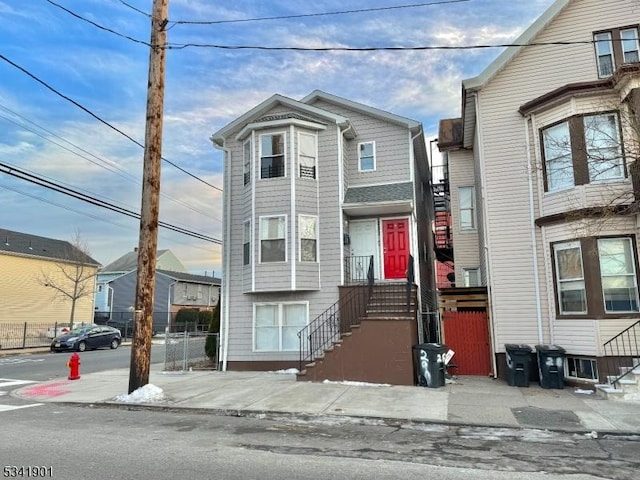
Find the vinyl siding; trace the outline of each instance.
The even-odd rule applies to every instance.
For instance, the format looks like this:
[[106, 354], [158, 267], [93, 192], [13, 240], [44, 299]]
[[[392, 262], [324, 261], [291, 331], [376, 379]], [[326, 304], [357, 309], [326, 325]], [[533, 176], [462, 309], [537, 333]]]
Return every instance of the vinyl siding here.
[[[497, 346], [510, 342], [529, 342], [538, 340], [536, 316], [536, 296], [533, 281], [533, 261], [531, 245], [528, 191], [527, 157], [524, 120], [517, 111], [521, 105], [559, 87], [571, 83], [598, 80], [594, 50], [591, 44], [560, 46], [555, 45], [526, 48], [479, 92], [479, 126], [482, 130], [484, 154], [482, 160], [486, 181], [486, 198], [490, 227], [488, 233], [491, 255], [493, 319], [496, 336], [494, 341]], [[573, 2], [533, 41], [540, 42], [591, 40], [593, 31], [620, 26], [628, 23], [629, 5], [627, 1], [606, 1], [585, 0]], [[535, 239], [539, 249], [540, 240]], [[538, 261], [544, 261], [541, 254]]]
[[[53, 326], [55, 322], [70, 322], [71, 302], [55, 298], [53, 290], [40, 284], [43, 271], [62, 282], [63, 281], [56, 263], [48, 260], [10, 255], [0, 254], [0, 272], [2, 272], [2, 281], [0, 281], [0, 323], [49, 323]], [[90, 283], [90, 294], [76, 301], [74, 321], [79, 322], [93, 323], [95, 278]], [[97, 267], [85, 267], [95, 272]]]

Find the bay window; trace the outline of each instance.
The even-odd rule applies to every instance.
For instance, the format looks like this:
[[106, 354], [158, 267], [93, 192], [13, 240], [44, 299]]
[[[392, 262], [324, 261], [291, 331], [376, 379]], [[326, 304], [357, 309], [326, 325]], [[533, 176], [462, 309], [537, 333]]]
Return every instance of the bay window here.
[[314, 216], [300, 215], [299, 220], [300, 250], [300, 261], [317, 262], [317, 217]]
[[251, 140], [247, 140], [243, 145], [243, 179], [244, 185], [250, 184], [251, 175], [250, 171], [251, 163]]
[[581, 246], [579, 242], [574, 241], [554, 245], [556, 273], [557, 291], [559, 310], [561, 314], [574, 313], [582, 314], [587, 313], [586, 292], [583, 267]]
[[275, 262], [286, 262], [286, 216], [282, 215], [281, 216], [261, 217], [260, 220], [260, 263]]
[[316, 135], [301, 133], [298, 136], [298, 147], [299, 169], [299, 176], [302, 178], [307, 178], [316, 179]]
[[548, 128], [543, 131], [543, 140], [547, 186], [549, 191], [556, 191], [574, 186], [574, 178], [570, 137], [569, 126], [569, 122], [564, 122]]
[[605, 312], [638, 312], [638, 289], [632, 243], [630, 238], [602, 238], [597, 241], [601, 281]]
[[261, 179], [266, 179], [286, 176], [285, 175], [284, 134], [266, 134], [260, 136], [261, 141], [260, 143]]

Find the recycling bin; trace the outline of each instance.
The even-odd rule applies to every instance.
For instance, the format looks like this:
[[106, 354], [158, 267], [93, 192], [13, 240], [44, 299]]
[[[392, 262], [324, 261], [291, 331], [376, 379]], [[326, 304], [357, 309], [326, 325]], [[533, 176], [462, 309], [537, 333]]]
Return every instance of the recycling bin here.
[[435, 343], [426, 343], [413, 346], [414, 358], [414, 364], [416, 368], [416, 374], [417, 384], [424, 387], [437, 388], [445, 385], [445, 375], [446, 371], [445, 358], [448, 348], [446, 345]]
[[521, 344], [505, 344], [507, 369], [506, 374], [508, 386], [529, 387], [531, 356], [532, 349], [529, 345]]
[[540, 378], [540, 387], [547, 389], [564, 389], [564, 367], [565, 349], [556, 345], [536, 345], [536, 348]]

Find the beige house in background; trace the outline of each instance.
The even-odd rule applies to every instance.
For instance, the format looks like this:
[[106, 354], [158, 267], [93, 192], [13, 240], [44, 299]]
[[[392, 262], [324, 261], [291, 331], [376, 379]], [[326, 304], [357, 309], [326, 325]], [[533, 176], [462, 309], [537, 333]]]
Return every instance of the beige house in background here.
[[[604, 344], [640, 320], [638, 251], [640, 185], [634, 177], [639, 152], [637, 127], [640, 110], [639, 22], [638, 2], [629, 0], [557, 0], [517, 40], [478, 76], [462, 81], [462, 118], [442, 120], [438, 144], [448, 160], [453, 226], [456, 284], [461, 287], [486, 286], [489, 294], [488, 313], [494, 374], [502, 375], [505, 368], [505, 344], [556, 344], [566, 349], [565, 375], [570, 381], [595, 383], [606, 378], [608, 353]], [[627, 352], [612, 355], [639, 355]]]
[[[95, 278], [99, 263], [66, 241], [52, 239], [4, 229], [0, 229], [0, 323], [40, 323], [50, 325], [69, 322], [72, 304], [71, 300], [63, 300], [55, 296], [55, 291], [45, 285], [45, 278], [53, 279], [58, 285], [64, 285], [65, 280], [61, 269], [75, 270], [78, 264], [84, 269], [83, 276], [90, 285], [86, 285], [89, 294], [76, 300], [74, 322], [93, 322]], [[69, 283], [69, 289], [73, 290], [73, 283]]]

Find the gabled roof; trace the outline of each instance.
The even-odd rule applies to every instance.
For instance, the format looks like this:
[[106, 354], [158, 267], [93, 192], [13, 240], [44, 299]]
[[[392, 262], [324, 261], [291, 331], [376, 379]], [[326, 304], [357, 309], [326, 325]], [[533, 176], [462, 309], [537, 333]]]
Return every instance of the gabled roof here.
[[346, 127], [350, 124], [345, 117], [327, 111], [292, 99], [278, 94], [275, 94], [269, 98], [213, 134], [210, 138], [213, 143], [218, 146], [222, 146], [226, 138], [235, 131], [241, 128], [246, 124], [260, 119], [272, 109], [281, 104], [298, 112], [303, 112], [309, 116], [330, 121], [340, 126]]
[[377, 118], [406, 127], [410, 129], [419, 129], [421, 126], [420, 122], [369, 106], [327, 93], [319, 90], [315, 90], [300, 101], [309, 104], [313, 103], [318, 100], [322, 100], [333, 104], [342, 105], [350, 109], [364, 113], [373, 117]]
[[475, 91], [481, 88], [492, 79], [516, 57], [524, 47], [523, 45], [529, 44], [552, 20], [570, 4], [572, 0], [557, 0], [512, 43], [519, 46], [507, 47], [480, 75], [462, 81], [463, 89], [469, 91]]
[[[100, 270], [100, 273], [126, 273], [131, 271], [137, 269], [138, 256], [138, 252], [135, 250], [127, 253], [109, 264]], [[170, 250], [165, 249], [157, 251], [157, 258], [159, 258]]]
[[67, 241], [58, 240], [4, 229], [0, 229], [0, 253], [4, 253], [22, 256], [37, 257], [53, 260], [64, 261], [99, 266], [98, 262]]
[[161, 274], [171, 278], [171, 279], [176, 280], [183, 282], [203, 284], [218, 286], [222, 285], [221, 284], [221, 279], [219, 278], [200, 275], [195, 275], [187, 273], [182, 272], [178, 272], [163, 270], [156, 270], [157, 274]]

